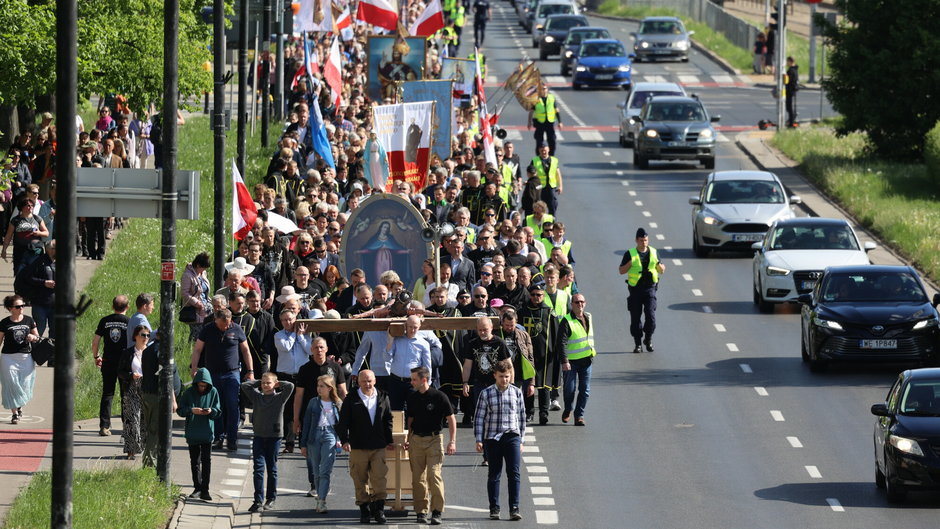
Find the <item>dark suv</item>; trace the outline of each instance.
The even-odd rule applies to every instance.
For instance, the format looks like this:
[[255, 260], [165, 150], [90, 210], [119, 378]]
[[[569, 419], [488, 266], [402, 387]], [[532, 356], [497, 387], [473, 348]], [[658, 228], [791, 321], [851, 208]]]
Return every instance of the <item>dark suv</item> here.
[[713, 169], [715, 165], [716, 132], [711, 123], [720, 121], [720, 115], [709, 116], [704, 106], [697, 97], [671, 96], [663, 96], [649, 99], [635, 119], [639, 124], [639, 130], [634, 141], [633, 164], [640, 169], [647, 169], [651, 160], [697, 160], [707, 169]]

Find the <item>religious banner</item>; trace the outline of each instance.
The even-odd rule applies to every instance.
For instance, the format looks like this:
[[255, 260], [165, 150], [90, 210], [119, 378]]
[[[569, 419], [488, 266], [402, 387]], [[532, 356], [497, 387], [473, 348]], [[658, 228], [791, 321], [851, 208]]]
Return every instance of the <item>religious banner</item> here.
[[470, 102], [473, 91], [473, 87], [475, 68], [475, 62], [469, 59], [463, 59], [446, 57], [442, 59], [440, 79], [453, 81], [453, 97], [455, 102], [459, 101], [461, 107], [465, 108], [470, 106]]
[[396, 36], [369, 36], [367, 43], [367, 94], [373, 100], [380, 103], [384, 101], [398, 102], [398, 90], [401, 82], [422, 80], [427, 40], [421, 37], [413, 37], [403, 38]]
[[421, 232], [427, 225], [420, 213], [409, 201], [397, 195], [377, 193], [367, 198], [353, 211], [346, 224], [340, 250], [340, 272], [345, 277], [355, 268], [361, 268], [370, 282], [375, 283], [384, 271], [395, 270], [409, 291], [422, 273], [422, 263], [433, 256], [433, 247], [422, 239]]
[[396, 180], [404, 180], [410, 182], [419, 190], [425, 187], [430, 158], [431, 131], [435, 103], [432, 101], [373, 106], [373, 132], [377, 140], [385, 150], [387, 154], [389, 172], [386, 190], [390, 190], [391, 183]]
[[403, 102], [407, 103], [427, 101], [433, 101], [435, 105], [433, 119], [431, 127], [431, 154], [438, 157], [441, 162], [450, 157], [452, 129], [454, 121], [454, 113], [452, 89], [453, 82], [449, 80], [435, 80], [431, 81], [417, 81], [404, 83]]

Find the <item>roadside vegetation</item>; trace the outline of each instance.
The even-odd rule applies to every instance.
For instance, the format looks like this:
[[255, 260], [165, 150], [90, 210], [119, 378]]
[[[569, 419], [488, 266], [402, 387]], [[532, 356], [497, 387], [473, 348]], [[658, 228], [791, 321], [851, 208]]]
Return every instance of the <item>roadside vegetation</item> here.
[[[76, 471], [74, 476], [73, 501], [73, 528], [78, 529], [98, 529], [118, 526], [124, 529], [162, 529], [166, 526], [180, 492], [178, 486], [173, 485], [169, 488], [158, 480], [152, 468], [133, 469], [127, 468], [112, 468], [107, 470], [87, 471]], [[3, 525], [3, 529], [32, 529], [49, 526], [51, 514], [51, 476], [48, 471], [35, 473], [27, 487], [22, 490], [14, 502]]]
[[[111, 301], [116, 294], [127, 294], [131, 302], [129, 315], [135, 311], [134, 300], [139, 293], [148, 292], [156, 296], [155, 310], [149, 317], [152, 326], [157, 329], [160, 319], [160, 263], [161, 221], [157, 219], [130, 219], [122, 230], [117, 231], [103, 261], [94, 274], [84, 291], [94, 302], [88, 311], [77, 320], [76, 353], [78, 365], [75, 392], [76, 420], [97, 417], [100, 395], [100, 372], [92, 361], [91, 342], [99, 319], [112, 312]], [[212, 258], [213, 236], [213, 145], [214, 139], [209, 117], [201, 114], [190, 117], [179, 130], [178, 168], [182, 170], [196, 170], [201, 172], [200, 200], [200, 216], [198, 221], [179, 220], [177, 224], [177, 282], [181, 278], [185, 266], [198, 252], [207, 251]], [[270, 153], [260, 148], [260, 124], [254, 136], [248, 136], [246, 182], [250, 187], [261, 180]], [[177, 321], [175, 335], [176, 358], [177, 367], [184, 382], [190, 379], [188, 366], [192, 347], [188, 342], [189, 327]], [[227, 131], [225, 188], [228, 195], [231, 189], [231, 163], [236, 154], [236, 124], [233, 119], [231, 130]], [[279, 130], [273, 123], [270, 133], [272, 153]], [[226, 207], [225, 229], [230, 230], [230, 207]], [[234, 248], [227, 248], [228, 256]]]

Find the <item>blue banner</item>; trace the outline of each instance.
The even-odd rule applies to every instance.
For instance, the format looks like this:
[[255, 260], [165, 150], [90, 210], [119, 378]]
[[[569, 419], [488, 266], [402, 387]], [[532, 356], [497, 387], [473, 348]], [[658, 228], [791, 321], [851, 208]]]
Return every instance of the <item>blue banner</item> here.
[[449, 80], [435, 80], [431, 81], [420, 81], [404, 82], [403, 87], [403, 102], [408, 103], [427, 101], [431, 101], [435, 103], [432, 127], [433, 131], [431, 149], [432, 158], [436, 156], [442, 161], [451, 156], [451, 141], [454, 119], [452, 99], [453, 95], [453, 82]]

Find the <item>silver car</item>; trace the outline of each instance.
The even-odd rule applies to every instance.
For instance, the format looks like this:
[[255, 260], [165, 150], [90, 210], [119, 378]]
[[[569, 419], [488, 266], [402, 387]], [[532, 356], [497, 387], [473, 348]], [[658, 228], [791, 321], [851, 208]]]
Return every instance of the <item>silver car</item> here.
[[709, 174], [699, 194], [688, 198], [692, 206], [693, 250], [696, 256], [705, 257], [712, 249], [750, 250], [753, 243], [763, 240], [764, 235], [775, 221], [796, 217], [791, 205], [802, 203], [798, 196], [787, 196], [779, 179], [773, 173], [761, 171], [719, 171]]
[[672, 58], [677, 58], [684, 62], [688, 62], [691, 45], [690, 37], [695, 31], [687, 31], [680, 19], [676, 17], [657, 16], [659, 17], [646, 17], [641, 21], [639, 31], [631, 34], [634, 39], [634, 46], [636, 57], [636, 62], [640, 62], [645, 59]]
[[644, 104], [651, 98], [655, 96], [687, 96], [686, 92], [679, 84], [668, 82], [663, 83], [645, 82], [639, 82], [634, 84], [625, 101], [616, 105], [621, 111], [620, 115], [619, 138], [620, 145], [624, 147], [633, 147], [635, 137], [641, 127], [640, 123], [634, 119], [638, 116]]

